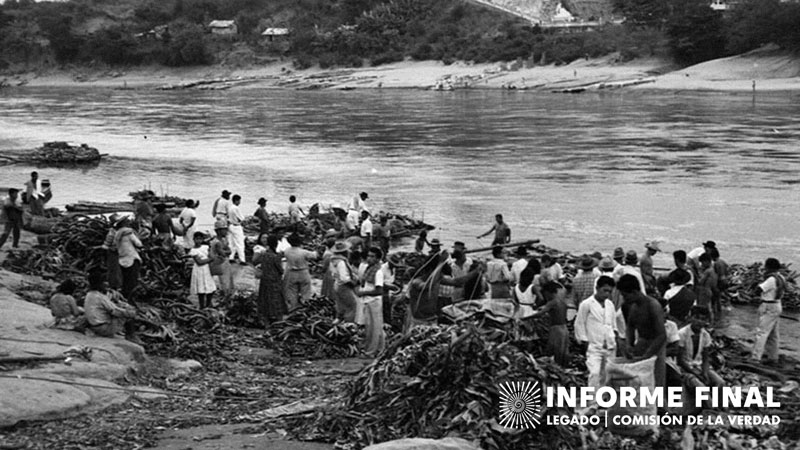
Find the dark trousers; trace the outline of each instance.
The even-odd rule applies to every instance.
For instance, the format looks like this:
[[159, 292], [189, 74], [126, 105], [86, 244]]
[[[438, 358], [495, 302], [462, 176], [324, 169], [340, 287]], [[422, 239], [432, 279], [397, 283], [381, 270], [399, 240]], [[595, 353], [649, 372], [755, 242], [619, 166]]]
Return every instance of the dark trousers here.
[[134, 264], [129, 267], [121, 267], [122, 283], [122, 293], [126, 300], [132, 301], [131, 295], [137, 286], [141, 264], [140, 260], [134, 260]]
[[5, 225], [3, 234], [0, 237], [0, 248], [4, 245], [9, 236], [13, 233], [13, 247], [17, 248], [19, 243], [20, 237], [20, 231], [22, 223], [22, 219], [9, 218]]

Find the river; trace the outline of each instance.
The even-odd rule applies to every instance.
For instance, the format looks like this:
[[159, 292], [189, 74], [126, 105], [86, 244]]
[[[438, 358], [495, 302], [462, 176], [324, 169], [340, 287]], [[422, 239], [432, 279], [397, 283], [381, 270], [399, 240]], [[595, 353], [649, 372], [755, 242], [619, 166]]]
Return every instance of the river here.
[[[301, 205], [342, 203], [358, 191], [369, 191], [372, 208], [416, 215], [439, 227], [430, 236], [449, 242], [459, 238], [472, 247], [488, 245], [488, 238], [479, 241], [474, 237], [490, 228], [495, 213], [504, 213], [514, 239], [539, 238], [547, 245], [574, 252], [611, 252], [615, 246], [642, 251], [645, 241], [661, 240], [663, 250], [690, 249], [709, 239], [716, 241], [723, 257], [731, 262], [754, 262], [775, 255], [783, 261], [794, 261], [800, 249], [796, 209], [800, 197], [800, 93], [746, 95], [726, 93], [620, 91], [575, 95], [506, 91], [466, 91], [438, 92], [411, 90], [331, 91], [255, 90], [231, 91], [163, 91], [14, 88], [0, 91], [0, 151], [38, 147], [43, 141], [60, 140], [90, 144], [111, 156], [91, 169], [39, 168], [42, 177], [51, 180], [55, 196], [50, 205], [59, 206], [78, 200], [124, 200], [128, 192], [148, 186], [157, 192], [201, 199], [201, 225], [211, 227], [210, 204], [223, 188], [243, 195], [244, 211], [255, 210], [257, 197], [268, 197], [268, 208], [285, 212], [290, 194], [297, 195]], [[33, 167], [16, 165], [0, 167], [0, 186], [21, 185]], [[656, 265], [670, 266], [670, 254], [658, 254]]]

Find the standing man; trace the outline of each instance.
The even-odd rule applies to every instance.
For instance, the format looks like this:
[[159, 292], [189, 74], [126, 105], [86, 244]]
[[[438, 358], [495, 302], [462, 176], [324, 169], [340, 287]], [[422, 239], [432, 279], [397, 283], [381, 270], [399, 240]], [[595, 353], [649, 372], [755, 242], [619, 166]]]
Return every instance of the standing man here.
[[346, 224], [348, 228], [353, 232], [357, 231], [359, 219], [363, 211], [368, 210], [365, 201], [369, 198], [367, 192], [361, 192], [350, 200], [347, 207], [348, 208]]
[[656, 282], [652, 257], [661, 250], [657, 242], [653, 241], [644, 245], [646, 250], [639, 262], [640, 270], [645, 286], [645, 291], [649, 294], [653, 295], [656, 291]]
[[256, 211], [255, 211], [254, 215], [259, 221], [259, 233], [269, 233], [270, 229], [270, 222], [269, 215], [265, 208], [267, 203], [267, 198], [262, 197], [257, 201], [258, 207]]
[[503, 248], [498, 245], [493, 247], [492, 254], [493, 258], [487, 262], [486, 277], [490, 286], [492, 299], [506, 299], [510, 298], [510, 294], [509, 283], [511, 276], [508, 266], [503, 256]]
[[163, 203], [158, 203], [155, 205], [156, 215], [152, 220], [153, 230], [155, 233], [155, 240], [160, 243], [166, 249], [171, 248], [174, 243], [174, 227], [171, 216], [166, 211], [166, 205]]
[[688, 317], [697, 300], [697, 296], [693, 288], [687, 285], [691, 279], [690, 271], [682, 269], [676, 269], [669, 274], [669, 281], [672, 287], [663, 293], [663, 298], [667, 303], [670, 316], [674, 318], [681, 324], [686, 323]]
[[541, 276], [541, 283], [542, 285], [549, 281], [560, 282], [563, 277], [563, 270], [560, 264], [549, 254], [542, 255], [541, 261], [542, 269], [540, 274]]
[[564, 300], [564, 287], [558, 283], [553, 281], [549, 281], [543, 285], [542, 292], [546, 304], [534, 313], [531, 317], [535, 317], [549, 312], [550, 326], [548, 334], [548, 348], [552, 353], [556, 363], [565, 368], [569, 361], [569, 333], [567, 327], [567, 306]]
[[778, 260], [774, 258], [768, 258], [765, 262], [765, 281], [758, 286], [762, 302], [759, 308], [759, 320], [752, 355], [752, 359], [759, 364], [763, 355], [766, 350], [767, 361], [770, 364], [777, 364], [779, 360], [779, 322], [782, 311], [782, 299], [786, 290], [786, 281], [779, 272], [781, 266]]
[[[227, 219], [217, 219], [214, 226], [216, 235], [209, 245], [209, 257], [211, 261], [209, 264], [212, 276], [218, 276], [220, 282], [218, 285], [222, 290], [224, 300], [229, 299], [233, 293], [235, 288], [232, 268], [228, 259], [232, 253], [229, 244]], [[208, 307], [212, 307], [210, 300]]]
[[495, 218], [496, 222], [490, 230], [476, 238], [480, 239], [494, 232], [495, 234], [494, 240], [492, 242], [492, 246], [508, 244], [511, 240], [511, 231], [508, 225], [504, 222], [502, 214], [496, 214]]
[[290, 204], [288, 208], [288, 212], [290, 220], [290, 224], [295, 232], [297, 227], [302, 220], [302, 218], [305, 214], [301, 207], [296, 203], [296, 196], [292, 195], [289, 198]]
[[114, 242], [118, 252], [122, 280], [121, 287], [121, 291], [126, 300], [132, 301], [132, 294], [138, 284], [138, 280], [141, 264], [141, 258], [138, 251], [143, 245], [136, 233], [131, 227], [130, 219], [126, 217], [122, 219], [120, 226], [115, 235]]
[[230, 203], [230, 192], [226, 190], [223, 190], [220, 197], [216, 199], [212, 207], [212, 215], [216, 220], [222, 219], [227, 220], [228, 216], [228, 207]]
[[306, 250], [302, 248], [302, 240], [300, 236], [294, 233], [289, 236], [288, 240], [291, 247], [285, 250], [284, 254], [286, 261], [286, 269], [284, 277], [284, 297], [288, 307], [289, 312], [306, 303], [312, 297], [311, 286], [311, 279], [308, 261], [318, 259], [317, 253]]
[[183, 247], [188, 251], [193, 248], [194, 244], [193, 239], [194, 234], [197, 230], [196, 225], [197, 214], [195, 210], [197, 203], [190, 199], [185, 201], [185, 206], [178, 217], [183, 230]]
[[22, 222], [23, 208], [19, 201], [19, 190], [11, 187], [8, 191], [8, 196], [4, 200], [2, 206], [5, 223], [3, 234], [0, 237], [0, 249], [4, 245], [9, 235], [13, 234], [12, 248], [18, 248], [20, 237], [20, 230], [22, 226]]
[[666, 383], [666, 333], [663, 309], [658, 301], [642, 293], [639, 280], [633, 275], [625, 274], [619, 280], [617, 287], [624, 299], [623, 309], [627, 309], [626, 320], [626, 357], [635, 361], [647, 359], [656, 355], [654, 373], [656, 387], [664, 387]]
[[240, 265], [246, 265], [245, 250], [245, 239], [242, 224], [244, 217], [239, 208], [241, 201], [241, 196], [237, 194], [232, 197], [232, 202], [227, 206], [228, 216], [227, 215], [229, 233], [228, 237], [230, 246], [232, 251], [231, 258], [233, 262], [233, 254], [238, 255]]
[[[599, 290], [599, 282], [597, 282], [598, 276], [596, 276], [594, 269], [598, 263], [592, 256], [586, 255], [581, 260], [578, 266], [579, 271], [572, 280], [572, 293], [575, 304], [579, 307], [583, 300], [589, 299], [595, 291], [596, 283]], [[609, 292], [613, 291], [614, 285], [611, 285]]]
[[44, 213], [43, 202], [44, 194], [42, 190], [41, 181], [38, 177], [38, 172], [32, 171], [30, 180], [25, 183], [26, 189], [26, 201], [30, 205], [31, 215], [43, 215]]
[[520, 275], [523, 270], [527, 267], [529, 258], [527, 249], [523, 244], [517, 248], [515, 253], [518, 259], [512, 265], [510, 270], [511, 276], [511, 285], [514, 286], [519, 282]]
[[372, 247], [373, 237], [373, 224], [370, 218], [370, 213], [367, 211], [361, 211], [361, 217], [360, 236], [364, 242], [364, 246], [368, 249]]
[[610, 299], [611, 294], [615, 286], [613, 278], [606, 276], [601, 276], [597, 281], [597, 292], [584, 299], [575, 298], [579, 305], [574, 325], [576, 339], [586, 347], [586, 364], [589, 372], [588, 379], [588, 387], [601, 388], [605, 375], [606, 363], [608, 358], [616, 356], [616, 339], [619, 332], [616, 325], [615, 308]]
[[374, 358], [385, 349], [385, 336], [383, 328], [384, 321], [382, 303], [382, 297], [384, 286], [384, 274], [381, 268], [382, 251], [376, 247], [370, 247], [368, 252], [366, 261], [359, 266], [358, 272], [361, 286], [355, 289], [360, 298], [364, 313], [365, 336], [364, 341], [364, 353], [368, 356]]
[[634, 276], [637, 280], [642, 294], [646, 295], [645, 285], [640, 271], [638, 267], [636, 267], [638, 263], [638, 258], [637, 254], [633, 249], [625, 253], [624, 264], [619, 265], [615, 268], [614, 273], [615, 280], [618, 284], [622, 276], [628, 274]]

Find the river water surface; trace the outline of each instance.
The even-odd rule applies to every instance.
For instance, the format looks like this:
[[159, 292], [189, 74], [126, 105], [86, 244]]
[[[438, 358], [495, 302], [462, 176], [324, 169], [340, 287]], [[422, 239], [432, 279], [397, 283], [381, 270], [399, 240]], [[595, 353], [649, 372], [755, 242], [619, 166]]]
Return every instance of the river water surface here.
[[[448, 241], [459, 239], [474, 247], [488, 244], [474, 237], [490, 228], [495, 213], [504, 213], [515, 239], [538, 238], [550, 246], [575, 252], [595, 251], [610, 253], [616, 245], [641, 251], [646, 240], [661, 239], [664, 250], [690, 249], [711, 238], [728, 261], [748, 263], [776, 255], [783, 261], [796, 261], [800, 246], [796, 208], [800, 199], [800, 93], [748, 95], [723, 93], [661, 93], [630, 91], [578, 95], [491, 91], [434, 92], [413, 90], [333, 91], [250, 90], [223, 92], [13, 88], [0, 91], [0, 151], [38, 147], [43, 141], [62, 140], [87, 143], [111, 155], [97, 167], [85, 170], [40, 168], [41, 177], [51, 179], [55, 195], [51, 205], [60, 206], [78, 200], [125, 200], [128, 192], [149, 185], [154, 191], [201, 199], [201, 225], [211, 227], [210, 204], [223, 188], [242, 195], [245, 212], [250, 213], [260, 195], [269, 198], [268, 208], [284, 212], [291, 194], [297, 195], [301, 204], [341, 204], [358, 191], [369, 191], [372, 208], [412, 214], [440, 227], [430, 235]], [[21, 185], [33, 167], [16, 165], [0, 167], [0, 186]], [[670, 265], [670, 257], [659, 253], [656, 265]]]

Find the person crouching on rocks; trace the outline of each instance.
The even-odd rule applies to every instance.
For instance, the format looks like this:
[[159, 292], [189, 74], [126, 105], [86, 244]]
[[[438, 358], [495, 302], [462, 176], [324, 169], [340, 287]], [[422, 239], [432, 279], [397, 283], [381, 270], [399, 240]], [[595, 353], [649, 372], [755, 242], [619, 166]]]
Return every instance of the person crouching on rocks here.
[[95, 271], [88, 275], [89, 289], [85, 298], [85, 313], [89, 328], [97, 335], [112, 338], [124, 331], [126, 339], [137, 344], [141, 343], [135, 333], [135, 324], [132, 319], [137, 315], [134, 308], [120, 300], [116, 302], [107, 294], [103, 272]]
[[76, 287], [74, 283], [71, 279], [67, 279], [60, 284], [55, 294], [51, 297], [49, 305], [53, 316], [55, 320], [54, 326], [61, 329], [74, 330], [85, 328], [86, 324], [83, 314], [83, 309], [78, 306], [75, 299], [72, 294], [74, 293]]

